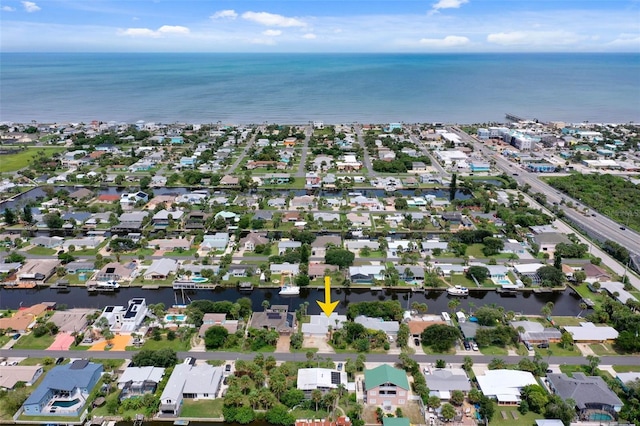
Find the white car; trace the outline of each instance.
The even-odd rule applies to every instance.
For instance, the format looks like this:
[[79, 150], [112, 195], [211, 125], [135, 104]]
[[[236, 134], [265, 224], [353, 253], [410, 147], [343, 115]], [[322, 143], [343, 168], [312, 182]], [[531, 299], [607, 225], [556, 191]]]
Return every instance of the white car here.
[[471, 346], [472, 346], [472, 350], [474, 351], [478, 351], [479, 349], [477, 343], [473, 342]]

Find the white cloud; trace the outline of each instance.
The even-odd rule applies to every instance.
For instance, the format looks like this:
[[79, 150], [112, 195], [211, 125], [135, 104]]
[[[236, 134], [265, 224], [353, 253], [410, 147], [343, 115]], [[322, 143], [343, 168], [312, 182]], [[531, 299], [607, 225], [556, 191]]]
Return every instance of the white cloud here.
[[27, 1], [23, 1], [21, 2], [26, 12], [31, 13], [36, 12], [41, 10], [41, 9], [35, 2]]
[[455, 9], [459, 8], [464, 4], [468, 3], [468, 0], [440, 0], [432, 6], [434, 10], [447, 9]]
[[286, 17], [281, 15], [264, 12], [253, 12], [249, 11], [242, 14], [243, 19], [267, 26], [284, 27], [304, 27], [307, 25], [298, 19], [294, 18]]
[[611, 46], [624, 47], [635, 47], [636, 49], [640, 49], [640, 34], [621, 34], [614, 40], [607, 44]]
[[189, 34], [190, 32], [189, 28], [182, 26], [175, 26], [163, 25], [165, 26], [161, 26], [158, 30], [158, 33], [163, 34]]
[[569, 45], [585, 39], [584, 37], [565, 31], [514, 31], [512, 32], [505, 32], [489, 34], [487, 37], [487, 42], [505, 46], [516, 46], [520, 45], [539, 46]]
[[16, 9], [10, 6], [3, 6], [1, 10], [7, 12], [14, 12]]
[[466, 37], [462, 36], [456, 36], [450, 35], [440, 39], [426, 38], [420, 39], [420, 44], [428, 47], [445, 48], [463, 46], [469, 44], [470, 40]]
[[175, 26], [163, 25], [158, 30], [154, 30], [147, 28], [130, 28], [118, 31], [118, 34], [121, 35], [133, 37], [144, 37], [157, 38], [162, 36], [166, 34], [170, 35], [172, 34], [185, 35], [190, 33], [189, 28], [181, 26]]
[[224, 10], [218, 11], [211, 15], [210, 18], [214, 20], [219, 19], [236, 19], [238, 15], [235, 11], [236, 10], [229, 9], [228, 10]]
[[270, 30], [265, 30], [262, 34], [266, 36], [279, 36], [283, 33], [282, 32], [281, 30], [274, 30], [268, 29]]
[[305, 39], [311, 39], [309, 40], [315, 39], [317, 38], [316, 34], [310, 33], [308, 33], [301, 36]]

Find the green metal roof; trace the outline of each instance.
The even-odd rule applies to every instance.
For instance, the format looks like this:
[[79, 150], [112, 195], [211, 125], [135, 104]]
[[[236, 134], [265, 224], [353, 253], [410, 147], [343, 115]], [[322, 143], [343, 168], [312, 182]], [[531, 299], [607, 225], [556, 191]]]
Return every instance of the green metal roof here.
[[374, 388], [386, 383], [391, 383], [401, 388], [408, 390], [410, 389], [406, 371], [392, 367], [389, 365], [385, 364], [370, 370], [365, 370], [365, 384], [368, 390]]
[[408, 418], [400, 417], [402, 418], [390, 417], [384, 417], [383, 420], [383, 426], [410, 426], [410, 422]]

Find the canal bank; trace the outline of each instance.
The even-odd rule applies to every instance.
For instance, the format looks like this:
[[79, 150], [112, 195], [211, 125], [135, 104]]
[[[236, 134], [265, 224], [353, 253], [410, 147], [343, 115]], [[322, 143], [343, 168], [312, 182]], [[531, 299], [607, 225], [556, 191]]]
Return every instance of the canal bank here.
[[[316, 301], [325, 299], [322, 288], [302, 288], [299, 296], [279, 296], [279, 288], [257, 288], [250, 292], [243, 292], [234, 287], [230, 288], [221, 287], [211, 290], [175, 291], [171, 288], [148, 290], [139, 287], [123, 288], [118, 291], [106, 293], [90, 293], [83, 287], [71, 287], [68, 292], [60, 293], [50, 288], [34, 289], [0, 289], [0, 309], [14, 309], [42, 302], [53, 302], [71, 308], [90, 308], [101, 309], [109, 305], [126, 305], [129, 300], [135, 297], [144, 297], [148, 304], [162, 303], [167, 306], [188, 304], [192, 300], [236, 301], [247, 296], [252, 302], [253, 311], [261, 311], [263, 301], [267, 300], [272, 305], [287, 305], [291, 311], [297, 309], [307, 301], [309, 314], [320, 314], [321, 310]], [[504, 295], [492, 290], [471, 291], [468, 297], [449, 296], [445, 291], [428, 290], [424, 292], [412, 292], [407, 289], [391, 289], [375, 290], [359, 288], [337, 288], [331, 290], [332, 299], [340, 302], [336, 310], [339, 314], [345, 314], [349, 303], [368, 301], [398, 300], [405, 309], [410, 309], [412, 302], [427, 303], [428, 312], [435, 314], [450, 310], [448, 305], [451, 300], [459, 300], [458, 310], [472, 311], [482, 306], [490, 305], [501, 306], [504, 310], [527, 315], [539, 315], [542, 308], [549, 302], [554, 302], [553, 315], [574, 316], [581, 311], [579, 306], [581, 298], [574, 290], [568, 289], [562, 292], [536, 293], [530, 291]]]

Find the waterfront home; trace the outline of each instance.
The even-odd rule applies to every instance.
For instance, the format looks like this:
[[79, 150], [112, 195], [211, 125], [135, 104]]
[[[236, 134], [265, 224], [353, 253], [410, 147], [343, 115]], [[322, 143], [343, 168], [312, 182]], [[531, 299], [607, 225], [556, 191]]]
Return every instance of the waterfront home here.
[[385, 266], [379, 265], [364, 265], [360, 266], [349, 266], [349, 277], [352, 283], [371, 284], [377, 280], [383, 280], [384, 278]]
[[37, 319], [44, 315], [49, 309], [49, 304], [41, 303], [16, 311], [11, 317], [4, 317], [0, 318], [0, 329], [5, 330], [12, 330], [19, 333], [24, 333], [36, 324]]
[[322, 338], [327, 337], [330, 327], [334, 330], [341, 329], [347, 321], [347, 317], [333, 312], [330, 316], [326, 316], [324, 313], [316, 315], [309, 315], [309, 323], [302, 323], [302, 332], [305, 337], [311, 337]]
[[355, 323], [363, 325], [366, 329], [370, 330], [381, 331], [387, 334], [387, 336], [394, 337], [397, 335], [399, 328], [399, 321], [386, 321], [380, 318], [374, 318], [361, 315], [353, 319]]
[[123, 209], [127, 208], [131, 208], [139, 202], [143, 202], [145, 203], [149, 201], [149, 197], [148, 194], [142, 191], [139, 191], [135, 193], [124, 193], [120, 195], [120, 203]]
[[369, 405], [382, 407], [383, 410], [390, 411], [395, 407], [404, 405], [409, 401], [410, 391], [409, 382], [405, 371], [386, 364], [384, 364], [372, 369], [368, 369], [364, 371], [364, 392], [366, 396], [366, 403]]
[[228, 223], [235, 223], [239, 221], [240, 219], [239, 215], [233, 212], [229, 211], [224, 211], [224, 210], [215, 214], [214, 219], [222, 218], [223, 219]]
[[192, 238], [166, 238], [164, 239], [155, 239], [147, 241], [147, 246], [148, 248], [166, 251], [187, 250], [191, 249]]
[[61, 261], [56, 259], [29, 259], [20, 269], [17, 275], [18, 280], [20, 283], [33, 282], [44, 282], [50, 278], [55, 272], [57, 267], [61, 265]]
[[144, 320], [148, 312], [148, 309], [144, 298], [134, 298], [129, 300], [127, 306], [106, 306], [98, 319], [105, 318], [109, 326], [109, 329], [114, 333], [129, 334], [137, 331]]
[[300, 264], [297, 263], [293, 264], [287, 262], [279, 264], [270, 264], [270, 272], [273, 274], [289, 274], [295, 276], [300, 273]]
[[600, 267], [596, 265], [590, 263], [586, 263], [582, 265], [582, 270], [586, 275], [586, 279], [590, 281], [595, 280], [603, 282], [609, 281], [611, 280], [611, 276], [607, 271]]
[[411, 282], [416, 280], [420, 281], [424, 280], [425, 275], [423, 266], [411, 265], [394, 265], [394, 267], [397, 271], [399, 275], [403, 280]]
[[383, 204], [376, 198], [371, 198], [360, 195], [358, 195], [350, 198], [350, 206], [357, 207], [369, 210], [384, 210]]
[[359, 227], [370, 227], [371, 225], [370, 218], [369, 214], [351, 213], [346, 214], [346, 218], [350, 223], [351, 221], [352, 226]]
[[309, 189], [320, 188], [322, 180], [322, 178], [315, 172], [307, 172], [305, 176], [305, 188]]
[[[280, 185], [289, 183], [291, 178], [289, 174], [283, 173], [268, 173], [263, 176], [261, 180], [264, 185]], [[277, 163], [280, 164], [286, 164], [284, 163]]]
[[430, 255], [433, 253], [433, 250], [439, 250], [443, 252], [448, 249], [448, 243], [444, 241], [436, 240], [426, 240], [421, 243], [421, 251]]
[[208, 214], [204, 213], [200, 211], [193, 211], [188, 213], [185, 219], [184, 224], [185, 229], [190, 230], [205, 230], [205, 224]]
[[311, 419], [299, 419], [295, 421], [295, 426], [352, 426], [352, 422], [349, 417], [344, 416], [339, 416], [335, 421], [331, 421], [329, 418], [323, 420]]
[[229, 234], [225, 232], [218, 232], [212, 235], [205, 235], [201, 244], [200, 245], [200, 250], [211, 251], [223, 251], [226, 249], [229, 242]]
[[532, 281], [533, 284], [538, 284], [541, 282], [540, 278], [537, 273], [538, 269], [546, 265], [539, 263], [531, 263], [529, 264], [514, 264], [514, 271], [520, 278], [525, 277], [529, 277]]
[[223, 377], [223, 367], [216, 367], [206, 364], [192, 365], [187, 363], [183, 363], [175, 366], [160, 398], [160, 402], [159, 411], [161, 415], [179, 416], [182, 408], [184, 399], [202, 400], [215, 399], [217, 396], [221, 386]]
[[229, 277], [245, 277], [249, 276], [255, 272], [255, 266], [251, 265], [236, 264], [232, 264], [228, 266], [228, 272], [224, 279], [229, 279]]
[[306, 399], [310, 399], [313, 391], [318, 390], [324, 395], [333, 389], [337, 389], [342, 386], [345, 390], [348, 382], [346, 372], [332, 369], [322, 368], [299, 368], [297, 375], [297, 389], [302, 390], [304, 393]]
[[113, 280], [118, 281], [122, 280], [129, 281], [133, 280], [136, 276], [138, 266], [134, 261], [124, 265], [117, 262], [112, 262], [105, 265], [98, 271], [94, 277], [94, 280], [99, 281], [109, 281]]
[[314, 279], [326, 276], [327, 272], [331, 273], [339, 270], [338, 265], [331, 265], [323, 263], [316, 263], [310, 262], [308, 267], [308, 271], [307, 273], [310, 279]]
[[123, 399], [142, 395], [146, 393], [154, 393], [164, 374], [165, 370], [164, 368], [149, 366], [145, 366], [143, 367], [127, 367], [122, 374], [117, 380], [117, 386], [121, 391], [119, 398]]
[[498, 405], [518, 405], [521, 401], [521, 392], [524, 387], [532, 385], [539, 385], [532, 373], [526, 371], [499, 369], [495, 370], [486, 370], [482, 375], [475, 375], [480, 389], [484, 395], [497, 401]]
[[192, 205], [203, 204], [209, 195], [205, 189], [201, 191], [195, 191], [188, 193], [183, 194], [176, 197], [175, 200], [176, 203], [184, 203]]
[[623, 402], [618, 397], [607, 385], [601, 376], [587, 376], [583, 373], [575, 372], [570, 378], [565, 374], [547, 374], [547, 381], [552, 392], [565, 400], [572, 399], [575, 403], [575, 407], [581, 420], [590, 420], [589, 415], [593, 413], [598, 413], [604, 410], [614, 417], [622, 410]]
[[315, 205], [315, 197], [307, 195], [297, 196], [292, 198], [290, 202], [290, 209], [304, 209], [312, 207]]
[[311, 244], [311, 256], [318, 257], [324, 257], [326, 253], [327, 247], [335, 247], [340, 248], [342, 245], [342, 241], [340, 236], [318, 236]]
[[251, 232], [239, 241], [240, 246], [246, 251], [254, 252], [256, 245], [264, 245], [268, 244], [269, 240], [264, 233]]
[[464, 369], [460, 368], [451, 368], [439, 369], [430, 369], [424, 374], [431, 397], [432, 395], [438, 396], [440, 400], [448, 401], [451, 396], [451, 392], [458, 390], [464, 392], [465, 394], [469, 392], [471, 388], [471, 383]]
[[313, 214], [313, 219], [316, 221], [324, 223], [334, 222], [339, 222], [340, 220], [340, 216], [338, 213], [316, 212], [314, 213]]
[[378, 241], [368, 240], [345, 240], [345, 248], [357, 254], [358, 254], [361, 249], [367, 248], [371, 250], [371, 251], [375, 251], [379, 250], [380, 246]]
[[143, 274], [143, 278], [146, 280], [164, 280], [168, 278], [170, 274], [175, 274], [179, 268], [179, 264], [176, 260], [168, 258], [164, 258], [160, 259], [155, 259], [152, 263]]
[[228, 175], [224, 175], [220, 180], [220, 186], [229, 187], [235, 187], [239, 185], [239, 178], [234, 176]]
[[67, 251], [72, 246], [77, 250], [87, 250], [96, 249], [104, 241], [104, 237], [85, 237], [79, 238], [65, 240], [61, 247]]
[[43, 367], [40, 365], [29, 366], [17, 365], [4, 365], [0, 367], [0, 389], [10, 390], [14, 388], [17, 383], [22, 383], [27, 386], [32, 386], [43, 373]]
[[[637, 301], [636, 297], [631, 294], [630, 292], [625, 289], [625, 285], [621, 282], [613, 281], [600, 281], [600, 291], [605, 291], [612, 297], [621, 303], [625, 304], [629, 301]], [[589, 288], [592, 289], [592, 284], [589, 284]]]
[[281, 334], [288, 335], [296, 331], [296, 318], [294, 312], [289, 312], [287, 305], [272, 305], [270, 308], [266, 308], [263, 312], [254, 312], [250, 321], [249, 327], [259, 329], [274, 330]]
[[389, 240], [387, 244], [388, 244], [387, 251], [388, 256], [393, 257], [397, 257], [403, 253], [412, 251], [417, 247], [414, 243], [408, 240]]
[[119, 223], [116, 225], [111, 227], [111, 231], [117, 233], [130, 232], [134, 232], [141, 231], [144, 222], [148, 216], [149, 213], [146, 211], [133, 211], [135, 212], [123, 213], [119, 218]]
[[286, 205], [286, 199], [283, 197], [277, 197], [271, 199], [267, 201], [267, 205], [270, 207], [280, 208], [284, 208]]
[[79, 189], [69, 194], [69, 198], [76, 200], [76, 201], [84, 199], [88, 199], [93, 197], [93, 192], [90, 190], [86, 188], [79, 188]]
[[31, 416], [78, 416], [85, 405], [90, 394], [100, 378], [103, 370], [103, 365], [85, 360], [77, 360], [68, 364], [55, 366], [47, 373], [41, 383], [23, 403], [23, 414]]
[[228, 320], [225, 313], [206, 313], [203, 317], [201, 326], [199, 330], [198, 335], [200, 338], [204, 338], [207, 330], [213, 326], [219, 326], [223, 327], [231, 334], [235, 334], [238, 329], [239, 324], [239, 320]]
[[283, 217], [283, 221], [286, 222], [298, 222], [301, 220], [301, 216], [300, 212], [286, 212]]

